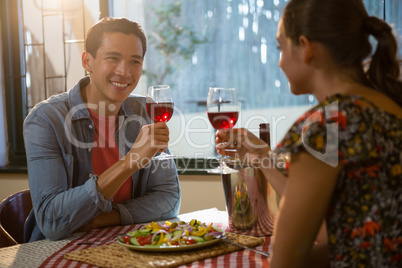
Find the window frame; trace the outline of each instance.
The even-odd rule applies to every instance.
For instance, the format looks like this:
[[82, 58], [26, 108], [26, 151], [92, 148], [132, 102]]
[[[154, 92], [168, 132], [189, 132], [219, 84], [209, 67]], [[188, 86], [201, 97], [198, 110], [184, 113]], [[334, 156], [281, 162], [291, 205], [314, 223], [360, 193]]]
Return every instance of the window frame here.
[[[6, 123], [6, 129], [7, 133], [6, 137], [8, 165], [0, 168], [0, 173], [22, 173], [27, 172], [27, 165], [23, 133], [23, 125], [27, 112], [26, 80], [24, 39], [22, 0], [0, 0], [0, 14], [1, 36], [3, 60], [2, 65], [4, 80]], [[100, 18], [109, 16], [109, 0], [99, 0], [100, 14]]]
[[9, 165], [14, 166], [26, 166], [26, 160], [24, 142], [22, 129], [24, 119], [26, 115], [26, 97], [23, 90], [25, 86], [25, 78], [23, 75], [25, 63], [23, 47], [21, 49], [21, 41], [23, 44], [23, 32], [21, 22], [21, 16], [20, 1], [6, 0], [1, 0], [0, 7], [1, 29], [3, 61], [4, 82], [5, 94], [6, 126], [8, 139], [7, 144], [8, 148], [7, 152]]

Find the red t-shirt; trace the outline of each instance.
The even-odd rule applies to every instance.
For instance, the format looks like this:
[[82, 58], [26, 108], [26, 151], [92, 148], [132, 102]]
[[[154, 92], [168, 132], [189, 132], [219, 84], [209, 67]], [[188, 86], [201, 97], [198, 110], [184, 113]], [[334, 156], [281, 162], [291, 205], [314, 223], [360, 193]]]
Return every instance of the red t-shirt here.
[[[119, 160], [121, 156], [116, 143], [115, 137], [115, 133], [117, 129], [117, 116], [113, 117], [103, 117], [92, 111], [88, 109], [95, 126], [94, 149], [93, 147], [92, 162], [93, 170], [94, 174], [101, 174]], [[132, 183], [131, 177], [129, 177], [123, 184], [118, 191], [114, 194], [112, 203], [122, 203], [127, 200], [131, 199], [131, 195]]]

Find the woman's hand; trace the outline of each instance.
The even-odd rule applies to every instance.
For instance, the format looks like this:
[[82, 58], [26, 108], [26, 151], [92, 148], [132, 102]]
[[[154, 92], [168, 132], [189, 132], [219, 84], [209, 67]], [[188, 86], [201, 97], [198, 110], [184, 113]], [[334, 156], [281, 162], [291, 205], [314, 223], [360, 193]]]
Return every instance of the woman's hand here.
[[169, 130], [165, 122], [159, 122], [157, 123], [143, 126], [132, 148], [129, 153], [131, 161], [136, 161], [138, 169], [142, 168], [148, 164], [154, 155], [158, 152], [163, 152], [168, 147], [169, 137]]
[[[241, 160], [247, 163], [257, 167], [268, 165], [270, 165], [270, 161], [269, 154], [270, 149], [268, 145], [248, 130], [243, 128], [238, 128], [240, 129], [222, 130], [217, 131], [216, 136], [216, 148], [218, 153], [224, 156], [238, 157]], [[232, 150], [235, 149], [236, 151]]]

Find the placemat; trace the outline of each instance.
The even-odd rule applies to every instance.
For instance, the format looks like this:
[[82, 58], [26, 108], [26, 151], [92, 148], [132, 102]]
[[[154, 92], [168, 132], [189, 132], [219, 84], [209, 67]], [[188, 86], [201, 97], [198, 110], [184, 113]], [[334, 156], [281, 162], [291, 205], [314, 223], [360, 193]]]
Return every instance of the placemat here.
[[[43, 268], [64, 267], [73, 268], [82, 267], [82, 263], [71, 261], [64, 258], [64, 254], [91, 247], [113, 243], [116, 239], [116, 237], [140, 227], [142, 225], [127, 225], [125, 226], [117, 226], [98, 229], [94, 229], [73, 240], [63, 247], [55, 252], [42, 263], [38, 268]], [[93, 240], [99, 241], [101, 242], [90, 245], [79, 245], [80, 242], [92, 241]]]
[[[142, 252], [129, 249], [116, 243], [83, 249], [65, 254], [64, 258], [102, 267], [109, 267], [113, 268], [124, 267], [173, 267], [221, 255], [240, 250], [241, 248], [228, 243], [224, 241], [221, 241], [211, 246], [194, 250], [175, 252], [162, 253], [150, 252]], [[227, 233], [228, 238], [233, 241], [249, 247], [254, 247], [264, 243], [264, 238], [231, 233]]]

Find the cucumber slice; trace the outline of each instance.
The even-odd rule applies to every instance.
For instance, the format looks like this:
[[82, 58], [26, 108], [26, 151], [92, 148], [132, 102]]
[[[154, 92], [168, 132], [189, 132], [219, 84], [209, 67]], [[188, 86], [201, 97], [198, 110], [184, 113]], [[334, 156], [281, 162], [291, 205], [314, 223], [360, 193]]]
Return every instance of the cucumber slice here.
[[212, 230], [213, 228], [214, 230], [219, 232], [223, 232], [223, 230], [219, 228], [212, 226]]
[[188, 237], [193, 239], [197, 242], [205, 242], [205, 239], [203, 237], [190, 235]]
[[177, 230], [173, 232], [173, 234], [172, 239], [176, 239], [180, 238], [183, 232], [183, 230]]
[[137, 237], [146, 235], [145, 234], [145, 233], [138, 231], [140, 230], [136, 230], [134, 231], [128, 232], [128, 236], [129, 235], [133, 237]]
[[133, 245], [140, 246], [139, 242], [137, 241], [136, 237], [131, 237], [129, 240], [129, 242]]
[[136, 230], [141, 233], [143, 233], [141, 235], [149, 233], [154, 229], [152, 228], [148, 228], [146, 229], [142, 229]]
[[170, 235], [172, 234], [166, 233], [165, 232], [164, 239], [166, 239], [170, 240], [172, 236]]

